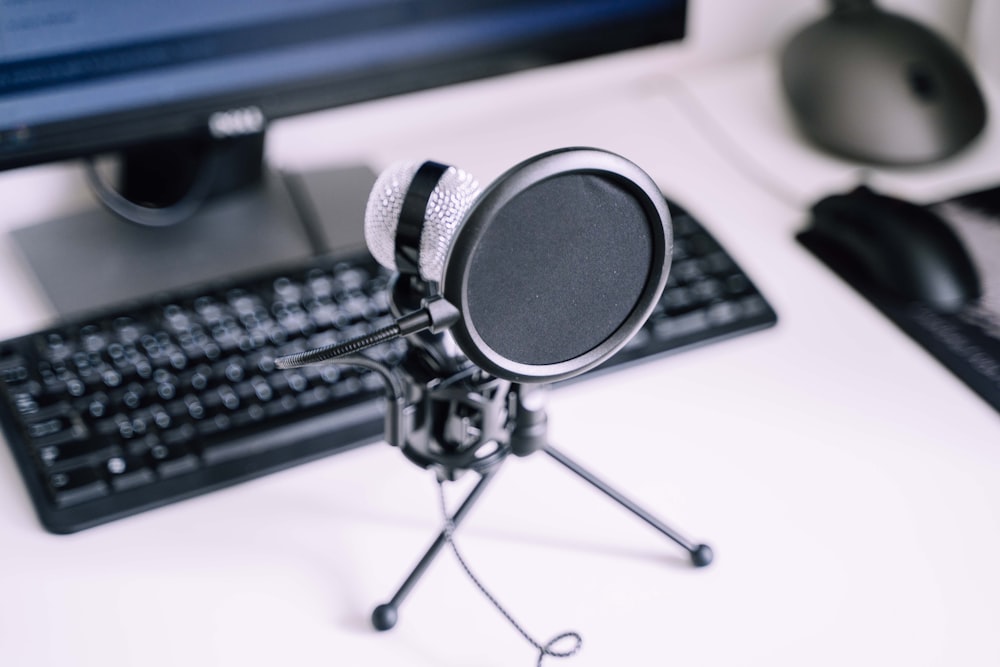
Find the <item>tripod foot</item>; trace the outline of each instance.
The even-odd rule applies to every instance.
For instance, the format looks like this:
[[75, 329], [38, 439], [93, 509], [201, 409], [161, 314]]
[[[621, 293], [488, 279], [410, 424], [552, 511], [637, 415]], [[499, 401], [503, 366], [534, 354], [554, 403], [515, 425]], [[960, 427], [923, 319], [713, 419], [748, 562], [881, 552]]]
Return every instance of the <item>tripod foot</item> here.
[[383, 631], [390, 629], [397, 623], [399, 607], [441, 549], [448, 541], [450, 532], [459, 524], [483, 492], [495, 473], [495, 469], [481, 473], [481, 479], [469, 493], [459, 508], [450, 519], [450, 528], [443, 529], [390, 601], [375, 607], [371, 618], [372, 624], [376, 630]]
[[704, 567], [710, 564], [713, 560], [714, 555], [712, 549], [706, 544], [700, 544], [695, 549], [690, 552], [692, 562], [695, 567]]
[[398, 619], [398, 608], [392, 603], [380, 604], [375, 608], [372, 614], [371, 619], [373, 627], [379, 631], [385, 631], [394, 627]]

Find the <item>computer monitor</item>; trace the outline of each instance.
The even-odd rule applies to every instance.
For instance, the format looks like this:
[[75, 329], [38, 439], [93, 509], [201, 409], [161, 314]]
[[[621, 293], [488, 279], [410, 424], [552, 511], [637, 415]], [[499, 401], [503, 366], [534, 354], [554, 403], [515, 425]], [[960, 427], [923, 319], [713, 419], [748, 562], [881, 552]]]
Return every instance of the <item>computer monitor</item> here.
[[[188, 215], [163, 215], [218, 194], [240, 190], [245, 204], [211, 204], [199, 207], [201, 219], [154, 231], [109, 221], [106, 211], [58, 221], [57, 229], [23, 231], [16, 237], [38, 273], [56, 266], [58, 276], [39, 279], [50, 293], [67, 284], [80, 286], [79, 274], [95, 261], [88, 251], [105, 257], [121, 249], [117, 274], [145, 273], [149, 280], [115, 280], [138, 291], [171, 286], [178, 281], [201, 278], [317, 250], [314, 243], [291, 241], [287, 249], [253, 224], [280, 228], [292, 211], [274, 202], [273, 187], [261, 166], [266, 122], [302, 113], [682, 38], [687, 0], [233, 0], [124, 3], [101, 0], [5, 0], [0, 25], [0, 171], [56, 160], [114, 153], [122, 157], [114, 188], [98, 187], [152, 212], [146, 223], [173, 222]], [[212, 251], [213, 267], [190, 249], [209, 245], [228, 238], [227, 252]], [[93, 286], [61, 299], [58, 311], [99, 304], [79, 301]], [[271, 257], [257, 257], [253, 249], [234, 245], [234, 236], [256, 239]], [[238, 256], [236, 268], [217, 260]], [[94, 297], [111, 301], [122, 294]], [[189, 267], [176, 268], [186, 256]]]

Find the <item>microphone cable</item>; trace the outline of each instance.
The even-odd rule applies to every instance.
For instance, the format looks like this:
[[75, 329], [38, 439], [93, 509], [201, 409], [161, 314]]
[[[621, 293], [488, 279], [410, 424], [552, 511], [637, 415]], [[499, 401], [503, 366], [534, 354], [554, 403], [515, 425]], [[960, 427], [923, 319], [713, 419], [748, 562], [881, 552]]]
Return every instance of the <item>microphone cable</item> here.
[[[582, 637], [578, 632], [574, 631], [563, 632], [553, 637], [543, 644], [530, 635], [512, 615], [496, 598], [473, 572], [459, 550], [452, 536], [456, 527], [447, 510], [444, 489], [444, 480], [438, 479], [440, 505], [444, 521], [444, 528], [443, 533], [446, 541], [464, 572], [495, 609], [500, 612], [516, 631], [539, 652], [537, 667], [541, 667], [545, 657], [565, 658], [575, 655], [582, 647]], [[565, 650], [559, 650], [554, 648], [556, 644], [565, 639], [573, 639], [573, 645]]]

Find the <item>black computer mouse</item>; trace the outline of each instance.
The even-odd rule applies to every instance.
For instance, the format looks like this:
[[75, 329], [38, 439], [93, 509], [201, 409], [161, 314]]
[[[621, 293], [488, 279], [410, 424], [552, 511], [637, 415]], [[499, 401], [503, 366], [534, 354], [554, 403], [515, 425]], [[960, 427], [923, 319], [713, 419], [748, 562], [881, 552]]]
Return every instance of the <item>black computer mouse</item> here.
[[783, 91], [797, 126], [808, 139], [827, 151], [843, 157], [873, 164], [902, 165], [926, 163], [949, 157], [971, 142], [980, 133], [987, 119], [984, 99], [968, 65], [956, 49], [928, 28], [908, 18], [879, 9], [869, 0], [836, 0], [829, 15], [797, 32], [779, 54]]
[[808, 245], [836, 263], [843, 273], [884, 296], [921, 302], [943, 312], [953, 312], [982, 295], [979, 275], [971, 257], [954, 231], [936, 214], [924, 207], [875, 192], [865, 186], [848, 193], [826, 197], [813, 206], [811, 224], [804, 234], [808, 239]]

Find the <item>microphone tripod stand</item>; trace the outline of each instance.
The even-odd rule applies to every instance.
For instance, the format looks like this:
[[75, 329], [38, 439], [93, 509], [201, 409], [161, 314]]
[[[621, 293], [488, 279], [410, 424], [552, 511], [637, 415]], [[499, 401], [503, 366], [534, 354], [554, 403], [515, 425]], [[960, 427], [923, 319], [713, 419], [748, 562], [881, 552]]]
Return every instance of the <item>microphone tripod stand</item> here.
[[[365, 239], [373, 256], [385, 267], [396, 271], [388, 300], [393, 323], [358, 337], [274, 359], [281, 369], [326, 361], [359, 365], [377, 372], [385, 382], [388, 399], [384, 438], [417, 465], [435, 472], [441, 490], [445, 526], [391, 599], [375, 608], [370, 619], [378, 631], [395, 627], [400, 606], [445, 544], [451, 546], [462, 567], [491, 602], [539, 651], [539, 665], [544, 656], [569, 657], [583, 641], [576, 632], [563, 633], [544, 645], [532, 639], [480, 584], [459, 553], [451, 535], [479, 499], [508, 455], [525, 456], [541, 451], [686, 550], [695, 567], [708, 566], [714, 556], [707, 545], [693, 543], [548, 443], [545, 383], [576, 375], [601, 363], [626, 344], [652, 312], [665, 287], [672, 256], [672, 230], [667, 205], [657, 185], [634, 164], [605, 150], [569, 148], [536, 155], [510, 169], [481, 192], [469, 174], [432, 161], [387, 169], [373, 187], [365, 217]], [[446, 510], [442, 485], [471, 470], [480, 477], [453, 515]], [[403, 337], [408, 345], [399, 365], [393, 367], [357, 353]], [[568, 271], [587, 267], [590, 259], [615, 248], [613, 266], [580, 275]], [[576, 639], [576, 648], [556, 652], [551, 646], [565, 638]]]
[[370, 618], [375, 629], [382, 631], [395, 627], [400, 606], [473, 506], [480, 498], [502, 463], [512, 454], [521, 457], [540, 451], [597, 489], [687, 551], [694, 566], [702, 567], [712, 563], [713, 553], [708, 545], [694, 543], [596, 476], [548, 442], [545, 400], [547, 385], [513, 383], [490, 375], [473, 365], [459, 353], [447, 350], [448, 344], [441, 334], [425, 334], [409, 339], [412, 344], [399, 367], [394, 369], [370, 358], [356, 354], [336, 358], [328, 361], [362, 366], [379, 373], [386, 383], [388, 398], [385, 438], [417, 465], [435, 472], [439, 482], [454, 481], [464, 472], [474, 471], [480, 478], [399, 588], [389, 601], [376, 607]]

